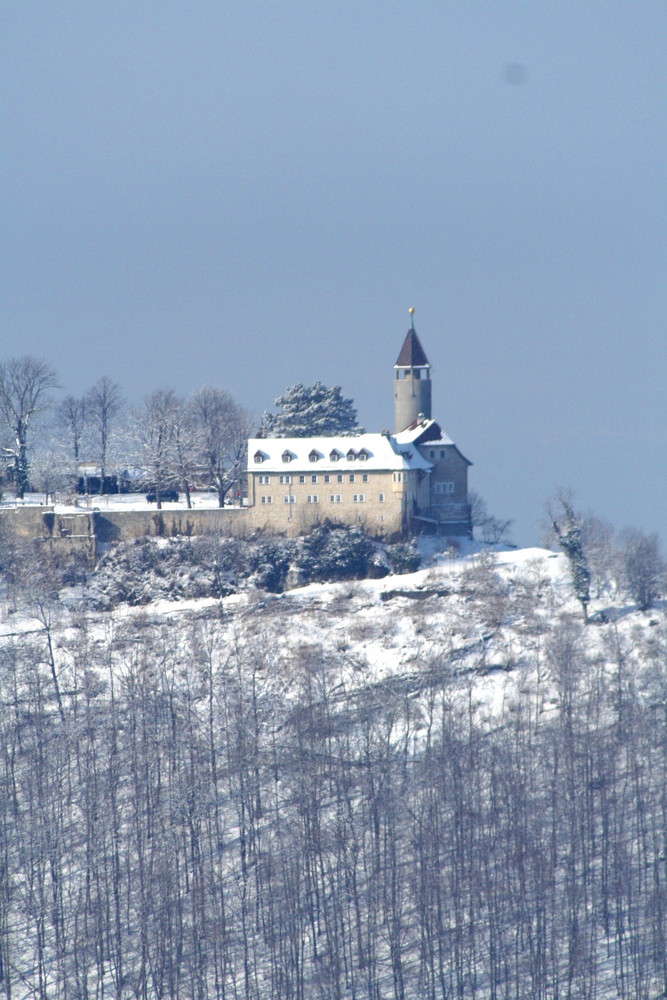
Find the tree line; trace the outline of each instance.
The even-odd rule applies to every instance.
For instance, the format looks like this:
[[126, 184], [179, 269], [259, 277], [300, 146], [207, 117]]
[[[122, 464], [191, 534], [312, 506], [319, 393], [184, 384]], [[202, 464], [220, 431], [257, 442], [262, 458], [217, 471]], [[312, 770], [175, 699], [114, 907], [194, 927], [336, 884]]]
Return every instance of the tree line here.
[[149, 484], [156, 490], [159, 507], [162, 490], [175, 486], [183, 491], [189, 508], [193, 487], [204, 485], [217, 493], [220, 507], [244, 466], [245, 444], [252, 429], [252, 416], [224, 389], [206, 386], [185, 399], [169, 389], [159, 389], [149, 393], [137, 407], [128, 408], [119, 385], [105, 375], [80, 397], [66, 395], [56, 406], [52, 395], [57, 386], [57, 374], [50, 364], [28, 356], [0, 363], [0, 441], [5, 460], [3, 476], [6, 485], [11, 484], [17, 497], [22, 499], [29, 487], [49, 494], [59, 490], [72, 492], [80, 475], [79, 464], [85, 460], [96, 467], [90, 478], [99, 494], [109, 490], [112, 475], [129, 468], [140, 486]]

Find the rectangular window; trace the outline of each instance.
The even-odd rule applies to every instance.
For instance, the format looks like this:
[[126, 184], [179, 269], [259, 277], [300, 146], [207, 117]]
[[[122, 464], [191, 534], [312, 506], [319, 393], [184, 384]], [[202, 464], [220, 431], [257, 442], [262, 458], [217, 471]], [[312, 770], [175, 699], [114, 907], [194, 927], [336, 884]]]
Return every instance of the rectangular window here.
[[271, 504], [272, 502], [272, 496], [268, 495], [270, 496], [261, 496], [260, 500], [262, 504]]
[[298, 480], [300, 484], [304, 484], [306, 479], [305, 475], [299, 475]]
[[349, 482], [351, 483], [355, 482], [355, 475], [356, 474], [352, 473], [350, 474], [349, 475]]
[[368, 481], [368, 474], [363, 474], [362, 477], [362, 482], [367, 483]]
[[295, 498], [294, 495], [284, 495], [283, 500], [284, 498], [284, 503], [288, 504], [293, 503], [295, 502]]
[[329, 474], [325, 474], [323, 477], [323, 479], [324, 483], [328, 483], [330, 482], [330, 478]]
[[258, 483], [261, 485], [268, 485], [270, 482], [270, 476], [266, 475], [259, 475], [258, 478]]
[[353, 497], [353, 502], [358, 503], [366, 502], [365, 501], [365, 494], [354, 494]]
[[430, 458], [433, 459], [435, 458], [435, 451], [432, 449], [431, 448], [429, 455]]
[[336, 479], [336, 480], [338, 483], [342, 483], [344, 481], [344, 477], [343, 474], [337, 474]]
[[454, 493], [455, 486], [454, 482], [440, 482], [434, 484], [434, 493], [437, 495], [448, 495]]
[[440, 458], [445, 458], [445, 450], [440, 450]]
[[308, 495], [307, 498], [307, 502], [310, 503], [318, 503], [319, 499], [318, 495]]
[[318, 480], [318, 476], [314, 474], [312, 475], [311, 476], [311, 483], [316, 484]]
[[385, 495], [384, 493], [380, 493], [378, 497], [379, 502], [383, 503], [384, 501], [385, 503]]
[[333, 503], [340, 503], [341, 501], [341, 496], [340, 494], [336, 494], [334, 495], [330, 495], [330, 502]]
[[291, 475], [284, 474], [279, 476], [279, 480], [280, 484], [291, 484]]

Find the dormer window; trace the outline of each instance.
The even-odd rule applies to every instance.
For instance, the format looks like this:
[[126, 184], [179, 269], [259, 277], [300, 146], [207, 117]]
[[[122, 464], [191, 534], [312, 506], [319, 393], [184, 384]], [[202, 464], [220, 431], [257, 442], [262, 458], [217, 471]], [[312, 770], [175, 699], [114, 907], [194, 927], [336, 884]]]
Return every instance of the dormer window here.
[[292, 453], [288, 450], [285, 450], [282, 454], [282, 459], [283, 463], [288, 463], [292, 461], [293, 457]]
[[358, 452], [357, 457], [359, 461], [365, 461], [369, 458], [369, 453], [364, 447]]
[[329, 458], [331, 462], [336, 462], [340, 459], [341, 455], [339, 451], [337, 449], [333, 449], [330, 453]]
[[309, 454], [309, 461], [313, 463], [318, 461], [320, 457], [320, 453], [313, 449]]
[[352, 449], [348, 450], [348, 451], [346, 456], [347, 460], [351, 462], [355, 460], [357, 456], [355, 451]]
[[259, 464], [263, 462], [266, 457], [263, 452], [258, 450], [254, 455], [254, 463]]

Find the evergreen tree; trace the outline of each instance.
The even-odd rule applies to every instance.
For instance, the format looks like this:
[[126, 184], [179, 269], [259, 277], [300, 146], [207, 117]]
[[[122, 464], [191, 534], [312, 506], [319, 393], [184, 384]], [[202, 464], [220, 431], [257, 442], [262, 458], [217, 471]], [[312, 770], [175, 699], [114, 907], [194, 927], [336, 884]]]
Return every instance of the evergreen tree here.
[[551, 511], [550, 520], [559, 545], [567, 557], [570, 564], [574, 591], [577, 598], [581, 604], [584, 614], [584, 620], [588, 619], [588, 605], [590, 601], [590, 572], [587, 561], [582, 536], [582, 522], [577, 516], [568, 498], [561, 494], [559, 501], [562, 507], [563, 513], [559, 521]]
[[327, 387], [318, 381], [312, 386], [305, 386], [299, 383], [291, 387], [275, 400], [275, 404], [280, 410], [276, 413], [265, 413], [262, 419], [262, 434], [268, 437], [298, 437], [352, 435], [363, 433], [363, 429], [357, 423], [357, 413], [352, 400], [342, 398], [340, 386]]

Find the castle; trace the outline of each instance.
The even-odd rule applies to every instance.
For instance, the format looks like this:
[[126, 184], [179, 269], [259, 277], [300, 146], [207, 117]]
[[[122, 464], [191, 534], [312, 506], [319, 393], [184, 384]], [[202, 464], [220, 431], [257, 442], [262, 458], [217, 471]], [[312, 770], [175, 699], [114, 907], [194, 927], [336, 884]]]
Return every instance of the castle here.
[[362, 524], [368, 531], [390, 538], [418, 531], [470, 537], [472, 533], [467, 484], [468, 461], [431, 415], [431, 367], [414, 327], [414, 310], [410, 309], [411, 324], [394, 367], [393, 387], [395, 431], [321, 438], [251, 438], [248, 443], [247, 484], [248, 512], [254, 527], [277, 533], [299, 534], [325, 519], [347, 524]]
[[93, 563], [103, 545], [148, 536], [185, 537], [211, 532], [242, 536], [257, 531], [296, 536], [325, 521], [362, 526], [372, 534], [392, 540], [415, 532], [430, 532], [447, 536], [472, 537], [466, 474], [470, 463], [431, 416], [431, 368], [412, 321], [393, 370], [395, 430], [349, 436], [300, 438], [251, 438], [248, 443], [246, 504], [238, 507], [183, 509], [101, 509], [57, 511], [53, 505], [1, 511], [0, 525], [18, 537], [38, 540], [62, 551], [80, 550]]

